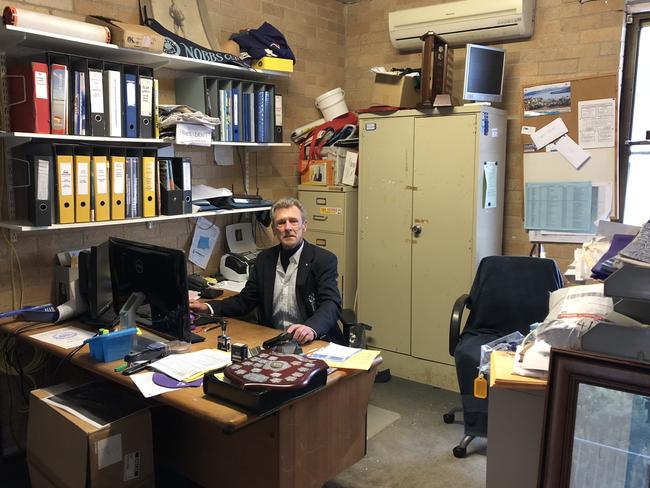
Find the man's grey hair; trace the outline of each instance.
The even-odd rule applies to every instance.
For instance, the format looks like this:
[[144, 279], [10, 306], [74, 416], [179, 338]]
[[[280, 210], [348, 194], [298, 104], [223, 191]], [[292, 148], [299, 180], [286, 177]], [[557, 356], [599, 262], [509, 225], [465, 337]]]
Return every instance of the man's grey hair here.
[[301, 201], [296, 198], [290, 197], [284, 197], [275, 201], [272, 206], [271, 211], [271, 221], [273, 225], [275, 222], [275, 215], [277, 210], [281, 209], [285, 209], [296, 206], [300, 210], [303, 223], [306, 222], [307, 216], [303, 205]]

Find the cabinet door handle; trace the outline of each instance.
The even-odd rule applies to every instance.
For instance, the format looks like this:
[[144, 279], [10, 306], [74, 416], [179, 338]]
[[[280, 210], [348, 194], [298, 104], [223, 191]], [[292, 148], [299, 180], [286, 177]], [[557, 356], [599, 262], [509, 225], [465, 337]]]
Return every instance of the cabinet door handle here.
[[323, 239], [317, 238], [315, 242], [316, 244], [317, 245], [321, 247], [326, 247], [326, 239]]
[[418, 237], [421, 235], [422, 231], [422, 226], [418, 224], [416, 224], [411, 227], [411, 229], [414, 236], [414, 237]]
[[322, 197], [317, 197], [316, 199], [316, 203], [319, 205], [326, 205], [327, 203], [327, 202], [326, 198]]
[[328, 218], [328, 216], [322, 215], [314, 215], [313, 218], [316, 221], [326, 221]]

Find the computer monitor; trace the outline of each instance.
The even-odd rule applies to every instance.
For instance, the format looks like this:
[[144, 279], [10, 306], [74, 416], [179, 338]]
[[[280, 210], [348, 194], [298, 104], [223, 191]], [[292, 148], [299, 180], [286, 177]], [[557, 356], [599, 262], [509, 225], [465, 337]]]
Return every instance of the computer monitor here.
[[109, 246], [108, 241], [97, 246], [93, 246], [79, 254], [79, 270], [80, 290], [88, 305], [87, 316], [83, 320], [87, 323], [109, 327], [115, 324], [117, 317], [112, 308], [113, 299], [109, 259]]
[[497, 48], [489, 47], [473, 44], [467, 44], [467, 49], [464, 80], [463, 99], [471, 101], [498, 102], [502, 102], [503, 85], [505, 62], [505, 50]]
[[197, 342], [192, 339], [189, 311], [186, 264], [185, 253], [180, 250], [163, 247], [111, 237], [109, 241], [109, 250], [113, 303], [114, 310], [118, 314], [131, 295], [137, 292], [144, 294], [146, 306], [138, 309], [137, 322], [145, 328], [164, 338], [173, 340], [177, 339], [187, 342]]

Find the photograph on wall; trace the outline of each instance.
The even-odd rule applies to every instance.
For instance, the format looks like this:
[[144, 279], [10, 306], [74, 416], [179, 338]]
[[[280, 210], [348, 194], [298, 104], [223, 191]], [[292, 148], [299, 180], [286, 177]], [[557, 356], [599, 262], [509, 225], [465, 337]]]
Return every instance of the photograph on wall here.
[[562, 83], [548, 84], [524, 88], [524, 117], [530, 117], [559, 114], [571, 111], [571, 82], [564, 82]]
[[216, 50], [220, 49], [218, 40], [209, 23], [209, 16], [203, 0], [140, 0], [141, 9], [146, 9], [148, 16], [154, 19], [171, 32], [178, 36], [193, 42], [203, 47]]

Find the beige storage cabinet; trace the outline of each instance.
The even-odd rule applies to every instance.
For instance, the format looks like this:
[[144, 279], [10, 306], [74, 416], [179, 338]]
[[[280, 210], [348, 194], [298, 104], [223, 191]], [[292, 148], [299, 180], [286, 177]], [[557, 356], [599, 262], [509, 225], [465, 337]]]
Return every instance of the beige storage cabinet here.
[[360, 116], [360, 159], [363, 163], [359, 178], [358, 320], [374, 326], [369, 335], [369, 345], [383, 350], [384, 361], [396, 375], [447, 388], [457, 388], [453, 359], [448, 352], [448, 336], [450, 313], [455, 300], [462, 294], [469, 292], [477, 265], [484, 256], [501, 254], [505, 171], [506, 117], [504, 111], [484, 106], [455, 107], [446, 113], [405, 110], [385, 116], [367, 114]]
[[305, 207], [308, 224], [306, 238], [309, 242], [330, 251], [338, 257], [338, 279], [343, 308], [353, 308], [357, 283], [357, 194], [357, 188], [346, 186], [338, 186], [318, 187], [306, 185], [300, 185], [298, 194]]

